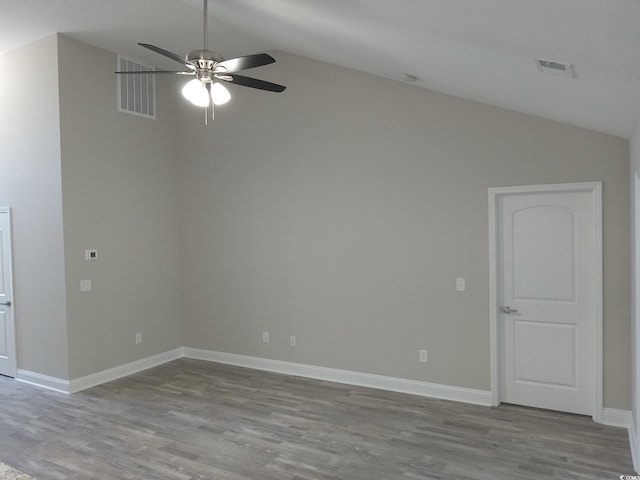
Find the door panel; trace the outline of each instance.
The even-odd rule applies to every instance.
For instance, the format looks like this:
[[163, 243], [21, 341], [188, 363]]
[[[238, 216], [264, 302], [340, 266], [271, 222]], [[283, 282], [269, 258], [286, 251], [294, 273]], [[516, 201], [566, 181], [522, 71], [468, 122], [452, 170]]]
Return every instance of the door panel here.
[[[2, 232], [4, 225], [0, 223], [0, 298], [6, 296], [6, 280], [5, 278], [7, 274], [4, 267], [5, 260], [4, 260], [7, 255], [7, 248], [8, 248], [5, 244], [5, 236]], [[0, 216], [0, 222], [2, 222], [4, 217]], [[0, 211], [0, 215], [4, 215], [2, 211]]]
[[512, 213], [513, 245], [514, 299], [521, 300], [574, 301], [575, 281], [575, 235], [574, 212], [568, 209], [548, 206], [537, 206], [523, 209]]
[[0, 357], [7, 357], [8, 353], [7, 344], [7, 329], [6, 314], [4, 311], [0, 311]]
[[[576, 330], [575, 325], [557, 324], [516, 320], [513, 323], [513, 342], [515, 369], [515, 381], [520, 383], [525, 382], [551, 386], [576, 387]], [[554, 355], [539, 355], [541, 345], [545, 345], [545, 350], [558, 353]]]
[[595, 214], [591, 193], [587, 191], [546, 191], [501, 195], [498, 205], [498, 245], [500, 297], [501, 304], [512, 309], [500, 315], [502, 378], [501, 398], [504, 402], [592, 415], [594, 411], [595, 345], [595, 233]]
[[12, 285], [10, 218], [10, 212], [8, 208], [0, 208], [0, 374], [14, 377], [16, 373], [15, 328], [14, 326]]

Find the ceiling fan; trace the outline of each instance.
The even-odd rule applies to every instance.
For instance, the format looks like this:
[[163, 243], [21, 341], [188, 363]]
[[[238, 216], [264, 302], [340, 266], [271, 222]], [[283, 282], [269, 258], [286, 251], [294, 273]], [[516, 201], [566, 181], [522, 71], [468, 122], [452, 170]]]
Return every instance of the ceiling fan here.
[[267, 65], [275, 62], [274, 58], [265, 53], [243, 56], [227, 60], [221, 55], [208, 49], [208, 0], [203, 0], [203, 26], [204, 48], [191, 51], [184, 57], [151, 44], [138, 43], [138, 45], [153, 51], [184, 65], [185, 70], [118, 71], [114, 73], [124, 75], [155, 74], [173, 74], [195, 76], [182, 89], [183, 95], [195, 105], [205, 108], [205, 125], [208, 119], [208, 108], [211, 104], [211, 116], [213, 120], [213, 106], [225, 104], [231, 97], [229, 92], [223, 84], [217, 81], [218, 80], [256, 89], [274, 92], [281, 92], [285, 90], [285, 86], [237, 74], [236, 72]]

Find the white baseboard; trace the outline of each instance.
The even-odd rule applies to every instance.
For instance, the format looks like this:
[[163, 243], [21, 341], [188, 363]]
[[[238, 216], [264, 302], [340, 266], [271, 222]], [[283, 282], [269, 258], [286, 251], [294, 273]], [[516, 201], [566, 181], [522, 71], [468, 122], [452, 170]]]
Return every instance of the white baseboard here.
[[111, 381], [178, 359], [183, 357], [183, 347], [175, 349], [112, 368], [92, 374], [74, 379], [69, 382], [69, 393], [74, 393]]
[[175, 349], [112, 368], [74, 379], [70, 381], [60, 379], [25, 370], [17, 370], [16, 380], [43, 388], [67, 394], [74, 393], [148, 369], [183, 357], [184, 355], [182, 347]]
[[[16, 380], [44, 388], [67, 394], [74, 393], [154, 367], [184, 357], [309, 378], [351, 385], [405, 393], [484, 406], [491, 406], [491, 392], [461, 387], [451, 386], [413, 380], [317, 366], [187, 347], [181, 347], [169, 351], [69, 381], [24, 370], [18, 370]], [[603, 408], [602, 424], [629, 429], [631, 449], [637, 472], [640, 465], [640, 451], [636, 450], [640, 443], [633, 430], [631, 411], [608, 408]]]
[[25, 370], [18, 369], [15, 379], [18, 381], [66, 394], [70, 393], [69, 390], [70, 383], [69, 381]]
[[621, 410], [609, 408], [603, 408], [602, 422], [601, 423], [605, 425], [618, 427], [625, 428], [630, 428], [632, 424], [632, 419], [631, 412], [626, 410]]
[[491, 396], [489, 391], [478, 390], [461, 387], [457, 387], [399, 378], [295, 363], [256, 357], [184, 347], [184, 353], [185, 357], [279, 373], [358, 386], [373, 388], [461, 402], [485, 406], [491, 406]]

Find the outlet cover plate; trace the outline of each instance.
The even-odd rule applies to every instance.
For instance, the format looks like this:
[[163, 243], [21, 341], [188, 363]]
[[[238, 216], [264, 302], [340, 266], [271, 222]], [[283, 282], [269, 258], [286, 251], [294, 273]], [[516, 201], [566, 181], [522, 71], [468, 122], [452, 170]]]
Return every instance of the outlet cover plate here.
[[419, 361], [422, 363], [427, 363], [428, 361], [428, 352], [426, 349], [423, 349], [419, 350]]
[[92, 283], [90, 279], [85, 279], [87, 280], [81, 280], [80, 283], [80, 292], [88, 292], [92, 291]]

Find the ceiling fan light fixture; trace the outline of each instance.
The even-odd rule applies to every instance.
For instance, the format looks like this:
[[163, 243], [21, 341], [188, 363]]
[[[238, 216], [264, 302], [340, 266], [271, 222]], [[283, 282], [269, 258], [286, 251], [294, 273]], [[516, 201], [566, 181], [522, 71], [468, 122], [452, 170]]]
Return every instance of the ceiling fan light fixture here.
[[183, 87], [182, 92], [183, 96], [192, 103], [197, 106], [201, 107], [205, 107], [209, 106], [210, 101], [208, 92], [204, 84], [201, 80], [197, 79], [192, 79]]
[[230, 92], [228, 90], [225, 86], [218, 82], [212, 83], [211, 92], [211, 98], [213, 103], [217, 106], [226, 104], [231, 98]]
[[192, 75], [197, 77], [189, 82], [182, 88], [182, 95], [196, 106], [205, 108], [205, 126], [209, 117], [209, 109], [213, 118], [213, 106], [226, 104], [231, 98], [229, 91], [221, 84], [214, 80], [220, 80], [255, 89], [274, 92], [283, 92], [287, 87], [278, 84], [238, 74], [236, 72], [264, 66], [276, 62], [274, 58], [265, 53], [242, 56], [227, 60], [221, 55], [208, 49], [208, 0], [203, 0], [203, 28], [204, 44], [202, 49], [192, 50], [184, 57], [154, 45], [145, 43], [137, 43], [142, 47], [152, 51], [183, 65], [184, 70], [162, 70], [142, 71], [136, 70], [115, 71], [119, 75], [142, 75], [169, 74]]

